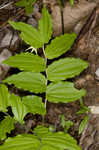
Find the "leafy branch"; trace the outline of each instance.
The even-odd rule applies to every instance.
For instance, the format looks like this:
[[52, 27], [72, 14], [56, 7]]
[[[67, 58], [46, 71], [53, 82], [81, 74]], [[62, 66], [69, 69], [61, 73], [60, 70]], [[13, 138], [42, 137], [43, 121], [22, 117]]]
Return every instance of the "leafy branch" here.
[[[46, 115], [46, 105], [47, 101], [54, 103], [66, 103], [75, 101], [81, 99], [81, 97], [85, 96], [86, 92], [83, 88], [79, 90], [74, 87], [74, 83], [65, 80], [79, 75], [82, 71], [88, 67], [88, 63], [85, 61], [78, 58], [62, 58], [55, 61], [53, 59], [57, 58], [67, 52], [71, 47], [76, 37], [76, 33], [66, 34], [62, 35], [52, 40], [50, 44], [47, 44], [51, 38], [52, 34], [52, 22], [51, 17], [47, 9], [43, 6], [42, 13], [42, 17], [38, 23], [38, 29], [35, 28], [25, 23], [21, 22], [17, 22], [9, 21], [13, 28], [17, 30], [21, 31], [20, 37], [29, 45], [38, 51], [39, 51], [39, 47], [43, 49], [44, 58], [34, 53], [30, 53], [26, 52], [18, 54], [7, 59], [3, 63], [8, 65], [12, 67], [19, 68], [21, 72], [17, 74], [10, 76], [3, 80], [3, 84], [0, 85], [0, 111], [7, 112], [7, 107], [10, 106], [14, 115], [14, 120], [20, 122], [22, 125], [24, 122], [24, 118], [27, 113], [39, 114], [43, 116]], [[0, 150], [15, 150], [16, 146], [22, 150], [39, 150], [37, 149], [43, 150], [47, 149], [52, 150], [62, 150], [66, 149], [71, 150], [82, 150], [77, 144], [76, 140], [75, 140], [68, 134], [62, 132], [58, 132], [54, 133], [48, 131], [48, 128], [44, 127], [38, 127], [33, 131], [33, 135], [28, 134], [24, 135], [19, 135], [13, 138], [8, 138], [3, 145], [0, 146]], [[10, 85], [10, 84], [14, 84], [17, 88], [32, 92], [32, 95], [25, 96], [21, 98], [21, 97], [9, 93], [7, 88], [4, 84], [6, 83]], [[43, 93], [45, 94], [45, 107], [41, 97], [36, 94]], [[9, 130], [5, 130], [6, 133], [9, 133], [13, 129], [13, 125]], [[52, 63], [48, 65], [48, 59]]]

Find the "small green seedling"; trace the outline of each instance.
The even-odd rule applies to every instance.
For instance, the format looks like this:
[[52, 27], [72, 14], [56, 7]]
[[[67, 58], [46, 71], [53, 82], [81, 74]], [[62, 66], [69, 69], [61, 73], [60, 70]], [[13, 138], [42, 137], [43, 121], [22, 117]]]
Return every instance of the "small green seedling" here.
[[63, 127], [64, 131], [64, 132], [68, 132], [68, 131], [73, 125], [73, 121], [68, 121], [70, 120], [66, 121], [65, 118], [65, 116], [63, 114], [61, 117], [61, 126]]
[[85, 116], [83, 120], [81, 122], [79, 128], [79, 134], [81, 134], [86, 127], [86, 126], [88, 122], [88, 116]]
[[89, 108], [86, 106], [84, 104], [82, 99], [80, 99], [80, 110], [75, 114], [81, 115], [79, 114], [84, 114], [88, 112], [90, 112], [90, 108]]

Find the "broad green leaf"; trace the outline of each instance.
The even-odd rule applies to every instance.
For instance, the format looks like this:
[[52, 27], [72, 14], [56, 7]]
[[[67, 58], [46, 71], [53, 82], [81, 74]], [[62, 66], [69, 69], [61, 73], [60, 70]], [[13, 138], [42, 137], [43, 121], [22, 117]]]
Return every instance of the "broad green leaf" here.
[[15, 120], [21, 123], [25, 123], [24, 122], [23, 120], [25, 116], [28, 112], [28, 111], [26, 107], [22, 102], [20, 97], [19, 96], [15, 96], [13, 93], [10, 97], [10, 103], [9, 101], [11, 108], [12, 106], [12, 111], [14, 115]]
[[68, 134], [66, 134], [62, 132], [59, 132], [55, 133], [50, 133], [44, 137], [42, 137], [42, 144], [45, 146], [42, 146], [41, 150], [66, 150], [64, 149], [73, 150], [81, 150], [81, 149], [77, 144], [76, 140]]
[[8, 110], [6, 108], [8, 107], [9, 95], [9, 93], [7, 87], [5, 85], [1, 84], [0, 87], [0, 111], [2, 111], [6, 112]]
[[0, 146], [0, 150], [39, 150], [40, 146], [41, 145], [39, 140], [38, 140], [36, 136], [28, 134], [24, 135], [19, 135], [13, 138], [8, 138], [3, 145]]
[[20, 35], [23, 40], [28, 44], [36, 48], [39, 48], [43, 46], [43, 44], [40, 33], [39, 32], [39, 31], [30, 25], [22, 22], [17, 22], [9, 21], [10, 25], [12, 25], [13, 28], [17, 30], [21, 31], [21, 35]]
[[51, 38], [52, 32], [52, 22], [51, 17], [48, 11], [45, 7], [43, 7], [42, 12], [42, 17], [39, 21], [39, 26], [38, 24], [40, 34], [42, 39], [43, 43], [48, 43]]
[[21, 72], [21, 73], [14, 75], [11, 76], [4, 80], [3, 81], [4, 83], [13, 84], [18, 88], [20, 88], [31, 92], [38, 93], [42, 93], [46, 91], [46, 81], [45, 77], [41, 74], [39, 73], [25, 72]]
[[64, 149], [73, 150], [81, 150], [81, 148], [77, 145], [77, 141], [72, 137], [70, 135], [63, 132], [56, 132], [56, 133], [49, 131], [49, 129], [43, 126], [37, 126], [34, 130], [35, 135], [36, 135], [41, 139], [42, 147], [41, 145], [41, 150], [66, 150]]
[[79, 129], [79, 134], [81, 134], [86, 126], [88, 122], [88, 116], [85, 116], [85, 117], [80, 124]]
[[31, 71], [36, 72], [40, 72], [44, 71], [46, 67], [45, 62], [45, 60], [39, 56], [37, 55], [35, 55], [31, 53], [20, 53], [22, 54], [18, 54], [14, 56], [9, 57], [8, 59], [3, 62], [5, 64], [10, 65], [8, 66], [19, 68], [20, 70]]
[[6, 138], [6, 133], [10, 133], [12, 129], [13, 131], [14, 127], [14, 123], [16, 121], [12, 118], [8, 116], [6, 116], [4, 120], [1, 122], [0, 123], [0, 139], [3, 140]]
[[85, 61], [78, 58], [79, 59], [73, 58], [63, 58], [65, 59], [61, 59], [52, 63], [53, 64], [49, 65], [47, 70], [48, 78], [50, 81], [57, 81], [64, 80], [68, 78], [71, 78], [75, 76], [80, 74], [82, 71], [88, 67], [88, 63]]
[[[64, 149], [73, 150], [81, 150], [81, 148], [77, 145], [77, 141], [72, 137], [68, 134], [62, 133], [64, 132], [59, 132], [55, 133], [49, 132], [46, 134], [46, 132], [43, 132], [45, 134], [41, 134], [42, 132], [42, 129], [40, 134], [40, 130], [39, 131], [36, 135], [36, 132], [35, 135], [28, 135], [30, 134], [23, 135], [19, 135], [13, 138], [8, 138], [3, 145], [0, 146], [0, 150], [15, 150], [19, 149], [24, 150], [40, 150], [38, 149], [43, 150], [66, 150]], [[43, 129], [45, 130], [44, 126]]]
[[45, 50], [46, 56], [48, 59], [52, 59], [60, 56], [66, 52], [70, 49], [76, 37], [76, 34], [74, 33], [70, 34], [65, 34], [55, 38], [56, 39], [52, 40], [51, 44], [47, 46]]
[[56, 83], [52, 83], [48, 85], [46, 95], [47, 100], [50, 102], [56, 103], [61, 102], [66, 103], [75, 101], [79, 99], [83, 96], [84, 96], [86, 92], [85, 91], [84, 89], [79, 90], [75, 88], [73, 83], [71, 82], [60, 82]]
[[45, 44], [43, 43], [48, 43], [49, 39], [51, 38], [52, 32], [52, 23], [51, 18], [46, 8], [44, 7], [42, 10], [43, 15], [39, 22], [38, 28], [39, 26], [38, 30], [31, 26], [31, 25], [21, 22], [17, 22], [9, 21], [10, 24], [17, 30], [21, 31], [21, 34], [20, 35], [23, 40], [28, 44], [35, 48], [39, 48], [43, 46]]
[[22, 98], [23, 105], [24, 104], [27, 108], [28, 112], [35, 114], [39, 114], [44, 115], [46, 114], [46, 110], [43, 102], [42, 101], [41, 97], [35, 96], [26, 96]]

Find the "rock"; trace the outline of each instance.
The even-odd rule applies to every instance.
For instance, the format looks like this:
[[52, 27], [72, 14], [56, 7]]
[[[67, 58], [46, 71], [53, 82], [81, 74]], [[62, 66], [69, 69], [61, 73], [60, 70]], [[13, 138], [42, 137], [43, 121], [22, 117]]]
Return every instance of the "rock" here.
[[99, 68], [98, 68], [95, 73], [97, 81], [98, 79], [99, 81]]
[[4, 78], [10, 67], [6, 65], [2, 64], [3, 61], [12, 55], [10, 51], [7, 49], [5, 49], [1, 52], [0, 57], [0, 80], [4, 79]]
[[89, 116], [89, 120], [87, 125], [82, 134], [80, 140], [80, 144], [83, 150], [99, 150], [99, 114], [95, 115], [97, 114], [90, 114]]
[[[70, 3], [67, 3], [63, 11], [64, 17], [64, 27], [65, 33], [68, 32], [74, 31], [73, 30], [73, 29], [81, 20], [82, 24], [81, 26], [80, 24], [81, 28], [85, 22], [85, 17], [87, 20], [87, 18], [90, 14], [92, 11], [97, 5], [95, 2], [89, 2], [82, 0], [84, 1], [81, 1], [73, 6], [72, 8], [70, 5]], [[61, 14], [60, 9], [58, 5], [54, 5], [53, 7], [52, 5], [52, 15], [54, 27], [54, 36], [60, 35], [62, 33], [61, 20]], [[84, 20], [84, 23], [83, 22], [82, 20]]]
[[14, 52], [17, 48], [18, 50], [20, 40], [19, 39], [18, 34], [14, 31], [11, 30], [7, 28], [5, 28], [2, 32], [2, 34], [0, 36], [0, 49], [2, 50], [4, 48], [9, 48], [14, 50]]
[[94, 114], [98, 115], [99, 113], [99, 106], [88, 106], [88, 108], [90, 108], [92, 114]]

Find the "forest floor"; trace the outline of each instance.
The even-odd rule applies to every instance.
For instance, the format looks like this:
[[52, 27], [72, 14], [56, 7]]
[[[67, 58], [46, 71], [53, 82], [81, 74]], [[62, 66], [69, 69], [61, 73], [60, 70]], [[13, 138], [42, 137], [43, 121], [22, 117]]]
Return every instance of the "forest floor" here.
[[[69, 132], [72, 136], [76, 138], [78, 142], [81, 146], [83, 150], [99, 150], [99, 0], [83, 0], [75, 1], [74, 7], [71, 7], [69, 2], [66, 2], [61, 13], [61, 11], [57, 0], [47, 0], [43, 1], [41, 0], [36, 3], [34, 7], [34, 10], [32, 14], [28, 16], [25, 13], [24, 8], [19, 8], [14, 5], [15, 0], [12, 1], [6, 0], [5, 1], [1, 0], [0, 3], [0, 80], [2, 81], [5, 77], [14, 73], [18, 71], [17, 69], [9, 68], [2, 64], [2, 61], [6, 59], [10, 56], [17, 53], [24, 51], [28, 46], [19, 38], [19, 34], [8, 24], [8, 20], [21, 21], [25, 22], [37, 27], [37, 23], [41, 15], [41, 10], [44, 1], [51, 15], [53, 20], [54, 28], [53, 37], [66, 33], [76, 32], [78, 36], [75, 42], [70, 51], [66, 53], [63, 57], [70, 56], [77, 57], [88, 61], [89, 67], [78, 76], [72, 80], [77, 88], [85, 88], [87, 92], [85, 97], [83, 98], [84, 104], [93, 110], [89, 113], [88, 112], [89, 120], [86, 127], [81, 135], [78, 134], [78, 130], [80, 123], [83, 119], [86, 114], [81, 115], [77, 115], [76, 112], [79, 111], [80, 107], [79, 101], [73, 103], [63, 104], [59, 104], [47, 103], [47, 107], [46, 124], [50, 125], [54, 125], [57, 131], [62, 130], [60, 118], [61, 114], [65, 116], [66, 120], [70, 120], [74, 122], [74, 125], [70, 128]], [[33, 116], [32, 114], [28, 114], [25, 118], [26, 125], [31, 125], [32, 128], [41, 123], [41, 116], [36, 116], [38, 115]], [[14, 135], [21, 133], [25, 133], [25, 127], [17, 123], [15, 129], [11, 134]], [[9, 87], [9, 90], [13, 91], [15, 94], [22, 95], [26, 95], [26, 93], [15, 88]], [[0, 120], [2, 120], [4, 114], [0, 112]], [[63, 12], [63, 23], [62, 20], [62, 14]], [[6, 6], [6, 4], [10, 4]]]

